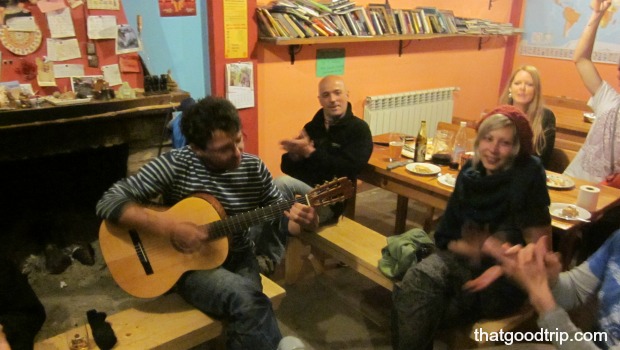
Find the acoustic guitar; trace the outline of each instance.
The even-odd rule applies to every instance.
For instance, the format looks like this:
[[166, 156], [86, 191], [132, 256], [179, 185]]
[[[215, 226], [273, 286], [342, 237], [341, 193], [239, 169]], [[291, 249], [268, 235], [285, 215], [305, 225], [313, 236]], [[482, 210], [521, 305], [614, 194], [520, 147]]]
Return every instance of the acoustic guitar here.
[[313, 207], [322, 206], [338, 202], [350, 197], [355, 192], [352, 185], [346, 176], [318, 186], [305, 196], [229, 217], [226, 216], [222, 206], [214, 197], [206, 194], [196, 194], [183, 200], [164, 211], [148, 209], [154, 216], [167, 216], [183, 222], [190, 222], [206, 229], [209, 235], [209, 240], [203, 243], [200, 248], [191, 253], [182, 252], [175, 247], [169, 237], [164, 237], [139, 231], [135, 229], [122, 227], [105, 220], [100, 225], [99, 240], [103, 257], [116, 283], [124, 290], [135, 297], [150, 298], [161, 295], [170, 289], [185, 271], [211, 269], [221, 265], [227, 257], [229, 245], [228, 236], [258, 224], [278, 218], [297, 201]]

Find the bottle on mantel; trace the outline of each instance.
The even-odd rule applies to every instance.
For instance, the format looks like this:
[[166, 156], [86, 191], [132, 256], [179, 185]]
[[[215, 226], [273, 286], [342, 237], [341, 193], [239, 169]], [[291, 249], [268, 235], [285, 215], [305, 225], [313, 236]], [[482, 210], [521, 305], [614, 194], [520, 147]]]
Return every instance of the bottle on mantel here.
[[425, 162], [426, 154], [427, 141], [426, 126], [426, 121], [422, 120], [418, 134], [415, 140], [415, 153], [414, 162]]

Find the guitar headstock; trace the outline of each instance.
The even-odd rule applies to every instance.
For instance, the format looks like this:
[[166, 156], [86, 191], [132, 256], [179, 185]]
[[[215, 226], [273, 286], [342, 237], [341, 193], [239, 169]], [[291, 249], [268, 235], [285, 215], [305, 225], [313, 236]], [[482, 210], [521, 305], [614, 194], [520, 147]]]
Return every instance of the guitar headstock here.
[[342, 177], [320, 185], [316, 186], [312, 191], [307, 194], [307, 200], [310, 206], [314, 207], [327, 205], [342, 201], [353, 196], [354, 192], [354, 188], [350, 180], [346, 177]]

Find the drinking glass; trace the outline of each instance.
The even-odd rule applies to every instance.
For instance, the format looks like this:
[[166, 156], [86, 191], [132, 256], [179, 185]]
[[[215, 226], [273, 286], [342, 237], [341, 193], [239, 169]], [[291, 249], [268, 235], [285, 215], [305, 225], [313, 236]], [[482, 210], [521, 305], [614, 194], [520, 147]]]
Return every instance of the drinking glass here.
[[391, 162], [395, 161], [399, 159], [404, 145], [404, 140], [403, 136], [399, 133], [390, 133], [389, 136], [389, 161]]
[[437, 130], [434, 137], [433, 142], [433, 151], [432, 155], [431, 162], [438, 165], [449, 165], [451, 160], [452, 152], [452, 145], [454, 136], [454, 132], [447, 130]]
[[87, 325], [85, 320], [80, 318], [72, 318], [70, 321], [72, 327], [75, 327], [71, 330], [66, 332], [66, 339], [69, 350], [87, 350], [91, 348], [90, 343]]

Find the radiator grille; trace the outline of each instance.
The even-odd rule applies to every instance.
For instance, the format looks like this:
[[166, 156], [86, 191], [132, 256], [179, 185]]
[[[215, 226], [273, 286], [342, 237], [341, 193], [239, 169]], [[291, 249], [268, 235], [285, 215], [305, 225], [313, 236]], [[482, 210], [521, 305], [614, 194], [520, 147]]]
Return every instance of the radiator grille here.
[[426, 120], [428, 136], [432, 137], [435, 133], [437, 122], [442, 121], [451, 123], [453, 114], [454, 101], [453, 93], [458, 87], [448, 87], [436, 89], [422, 90], [393, 94], [366, 97], [364, 111], [364, 119], [369, 125], [373, 136], [389, 132], [400, 132], [415, 136], [418, 132], [421, 120]]

